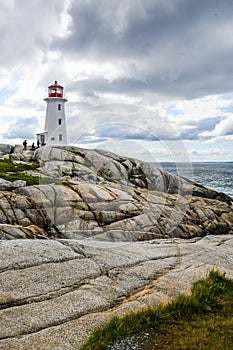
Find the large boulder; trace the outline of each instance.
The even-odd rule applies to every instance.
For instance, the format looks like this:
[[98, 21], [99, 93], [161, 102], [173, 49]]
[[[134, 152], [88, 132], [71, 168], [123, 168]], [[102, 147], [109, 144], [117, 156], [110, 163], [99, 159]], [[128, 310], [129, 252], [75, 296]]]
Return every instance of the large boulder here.
[[13, 146], [9, 144], [0, 144], [0, 155], [9, 154], [13, 151]]
[[10, 181], [0, 178], [0, 189], [1, 191], [4, 190], [2, 191], [7, 190], [11, 190], [13, 187], [12, 181], [11, 183]]

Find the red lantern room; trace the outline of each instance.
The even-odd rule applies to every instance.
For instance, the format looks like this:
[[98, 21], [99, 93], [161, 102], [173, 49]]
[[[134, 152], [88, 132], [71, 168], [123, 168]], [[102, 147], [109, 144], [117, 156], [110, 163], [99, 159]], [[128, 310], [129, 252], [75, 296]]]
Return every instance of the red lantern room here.
[[62, 86], [56, 83], [58, 82], [56, 81], [55, 80], [54, 84], [48, 87], [48, 97], [54, 97], [63, 98], [63, 86]]

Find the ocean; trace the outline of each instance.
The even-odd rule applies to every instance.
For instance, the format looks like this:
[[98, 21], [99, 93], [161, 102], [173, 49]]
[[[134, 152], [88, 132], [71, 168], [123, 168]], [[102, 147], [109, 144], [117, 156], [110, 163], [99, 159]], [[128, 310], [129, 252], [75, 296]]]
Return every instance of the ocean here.
[[161, 163], [160, 167], [169, 172], [189, 179], [197, 183], [209, 188], [226, 194], [233, 198], [233, 162], [225, 163], [194, 163], [190, 164], [178, 163], [179, 164], [171, 163]]

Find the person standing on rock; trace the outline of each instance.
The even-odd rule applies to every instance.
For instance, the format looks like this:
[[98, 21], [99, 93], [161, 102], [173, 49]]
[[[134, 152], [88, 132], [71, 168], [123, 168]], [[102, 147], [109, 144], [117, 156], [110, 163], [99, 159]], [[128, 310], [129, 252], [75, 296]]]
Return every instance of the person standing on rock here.
[[40, 140], [38, 138], [37, 143], [37, 148], [41, 147], [40, 146]]
[[24, 140], [23, 144], [24, 148], [25, 151], [27, 148], [27, 140]]
[[35, 146], [33, 141], [31, 148], [33, 150], [35, 150]]

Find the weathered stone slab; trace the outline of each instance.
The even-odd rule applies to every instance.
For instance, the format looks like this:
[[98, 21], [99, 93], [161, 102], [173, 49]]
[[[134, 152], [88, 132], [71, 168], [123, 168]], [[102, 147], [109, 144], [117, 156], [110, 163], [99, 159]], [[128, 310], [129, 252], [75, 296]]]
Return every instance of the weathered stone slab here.
[[[91, 332], [109, 319], [112, 315], [120, 315], [146, 307], [171, 300], [180, 293], [189, 293], [192, 282], [205, 276], [213, 268], [225, 272], [227, 276], [233, 278], [233, 235], [220, 235], [188, 240], [172, 239], [154, 240], [150, 242], [138, 242], [130, 243], [83, 240], [40, 241], [32, 240], [5, 241], [0, 243], [1, 253], [5, 253], [3, 259], [9, 263], [5, 265], [5, 271], [0, 274], [2, 292], [12, 292], [11, 300], [17, 301], [18, 305], [9, 307], [9, 298], [2, 304], [3, 308], [0, 312], [0, 349], [45, 349], [51, 350], [64, 349], [78, 350]], [[2, 300], [5, 295], [1, 294]]]
[[63, 261], [74, 259], [80, 257], [80, 255], [70, 248], [62, 244], [57, 241], [47, 240], [14, 240], [10, 241], [0, 241], [0, 271], [19, 269], [32, 266], [39, 265], [51, 262], [53, 263]]
[[24, 302], [29, 302], [35, 300], [39, 300], [39, 301], [52, 296], [57, 293], [59, 294], [61, 289], [73, 288], [77, 285], [84, 279], [92, 278], [100, 275], [100, 271], [96, 263], [84, 258], [82, 259], [75, 259], [58, 263], [53, 263], [41, 264], [39, 268], [36, 266], [25, 268], [23, 272], [20, 270], [14, 270], [2, 272], [0, 276], [1, 293], [0, 298], [0, 306], [5, 304], [12, 305]]

